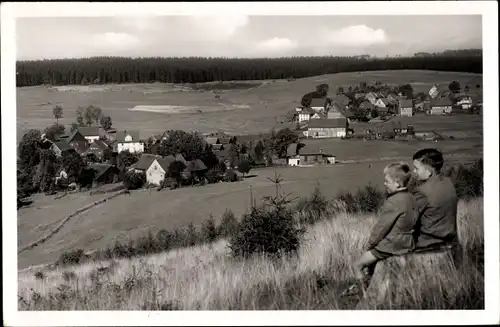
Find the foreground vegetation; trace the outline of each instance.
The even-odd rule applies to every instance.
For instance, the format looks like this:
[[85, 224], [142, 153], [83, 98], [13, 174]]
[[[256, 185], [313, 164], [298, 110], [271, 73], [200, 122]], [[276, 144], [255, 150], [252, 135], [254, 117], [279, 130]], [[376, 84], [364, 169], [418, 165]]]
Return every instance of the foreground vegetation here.
[[[128, 246], [117, 245], [103, 252], [108, 258], [95, 256], [93, 262], [82, 250], [64, 254], [52, 269], [20, 273], [19, 279], [19, 309], [24, 310], [103, 310], [138, 309], [146, 310], [211, 309], [353, 309], [358, 299], [343, 299], [337, 295], [354, 280], [350, 266], [362, 249], [382, 199], [382, 193], [370, 186], [353, 194], [343, 192], [333, 201], [326, 200], [317, 189], [309, 198], [300, 200], [292, 211], [283, 207], [289, 202], [277, 192], [276, 197], [267, 198], [267, 204], [254, 205], [237, 225], [229, 213], [218, 228], [212, 220], [208, 220], [199, 234], [190, 226], [182, 242], [190, 248], [180, 249], [180, 245], [168, 247], [171, 233], [160, 231], [155, 238], [152, 234]], [[397, 279], [398, 302], [372, 304], [372, 308], [401, 309], [480, 309], [484, 307], [484, 259], [482, 184], [482, 162], [477, 162], [471, 167], [448, 168], [446, 173], [453, 178], [460, 197], [458, 220], [459, 236], [463, 246], [464, 264], [456, 270], [446, 264], [436, 267], [431, 276], [417, 269]], [[194, 235], [200, 235], [198, 245], [195, 240]], [[80, 267], [67, 265], [81, 262]], [[163, 251], [159, 255], [149, 253]]]
[[[224, 239], [210, 244], [143, 257], [91, 263], [69, 268], [59, 268], [52, 271], [21, 274], [19, 278], [19, 310], [173, 310], [276, 309], [284, 310], [305, 309], [354, 309], [355, 303], [351, 300], [344, 300], [337, 295], [354, 279], [350, 267], [352, 262], [359, 254], [374, 221], [372, 216], [342, 213], [320, 222], [311, 227], [304, 236], [303, 244], [296, 256], [273, 259], [263, 255], [257, 255], [247, 259], [239, 259], [231, 256]], [[395, 309], [484, 309], [484, 276], [482, 263], [483, 245], [483, 211], [482, 198], [467, 201], [461, 201], [459, 205], [459, 233], [465, 249], [466, 263], [459, 271], [436, 271], [431, 278], [419, 278], [419, 272], [398, 281], [398, 292], [404, 295], [400, 303], [379, 303], [376, 307]]]

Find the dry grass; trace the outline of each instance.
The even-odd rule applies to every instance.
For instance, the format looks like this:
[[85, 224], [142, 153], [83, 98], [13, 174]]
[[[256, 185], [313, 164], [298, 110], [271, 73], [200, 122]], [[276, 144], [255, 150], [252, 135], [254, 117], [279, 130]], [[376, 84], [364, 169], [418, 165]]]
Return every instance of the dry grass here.
[[[220, 241], [210, 246], [201, 246], [138, 258], [71, 267], [65, 270], [59, 269], [36, 274], [32, 271], [19, 273], [19, 310], [175, 310], [274, 309], [286, 310], [303, 309], [354, 309], [356, 302], [339, 298], [338, 293], [352, 281], [353, 274], [350, 267], [354, 259], [359, 255], [373, 221], [373, 217], [340, 215], [318, 223], [310, 228], [298, 256], [272, 261], [263, 257], [258, 257], [248, 260], [235, 260], [228, 255], [225, 241]], [[390, 308], [425, 309], [484, 309], [484, 273], [482, 269], [483, 237], [483, 198], [478, 198], [470, 201], [459, 203], [459, 232], [466, 256], [465, 266], [459, 271], [438, 268], [430, 278], [423, 279], [415, 278], [419, 272], [402, 276], [398, 282], [401, 302], [378, 304]]]

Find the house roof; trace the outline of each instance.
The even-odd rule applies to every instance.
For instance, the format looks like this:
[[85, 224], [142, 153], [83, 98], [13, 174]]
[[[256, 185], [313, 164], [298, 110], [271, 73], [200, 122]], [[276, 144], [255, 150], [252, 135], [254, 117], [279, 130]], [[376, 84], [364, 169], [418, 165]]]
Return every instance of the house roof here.
[[309, 146], [305, 146], [301, 148], [300, 149], [298, 152], [299, 155], [322, 155], [325, 157], [333, 157], [333, 155], [329, 154], [323, 152], [322, 149], [313, 149], [313, 147]]
[[356, 93], [355, 96], [356, 99], [363, 97], [367, 96], [366, 95], [365, 93]]
[[297, 148], [298, 144], [296, 143], [291, 143], [287, 148], [287, 157], [292, 157], [297, 155]]
[[151, 165], [155, 159], [159, 159], [163, 157], [160, 156], [151, 154], [143, 153], [139, 159], [139, 161], [134, 164], [130, 167], [139, 170], [147, 170]]
[[388, 105], [390, 103], [388, 99], [386, 98], [380, 98], [381, 102], [385, 104], [383, 105]]
[[93, 144], [90, 144], [90, 147], [94, 146], [99, 148], [100, 150], [104, 150], [108, 149], [108, 146], [104, 141], [100, 140], [96, 140], [91, 143]]
[[451, 106], [452, 104], [451, 100], [449, 98], [445, 97], [446, 98], [441, 98], [431, 101], [431, 107], [438, 106]]
[[182, 154], [178, 153], [180, 154], [176, 154], [175, 156], [175, 160], [178, 161], [179, 161], [186, 165], [187, 163], [187, 161]]
[[133, 142], [139, 142], [139, 132], [137, 131], [118, 131], [115, 137], [116, 141], [121, 142], [126, 142], [125, 139], [126, 136], [129, 135], [132, 137]]
[[347, 122], [346, 118], [335, 118], [333, 119], [318, 119], [310, 120], [308, 127], [309, 128], [339, 128], [346, 127]]
[[413, 103], [412, 100], [399, 100], [399, 107], [402, 108], [408, 108], [413, 107]]
[[211, 145], [216, 144], [220, 143], [219, 142], [219, 138], [215, 137], [207, 137], [206, 140], [207, 143]]
[[78, 130], [83, 136], [98, 136], [100, 135], [99, 131], [99, 127], [79, 127]]
[[167, 172], [169, 167], [171, 163], [175, 161], [175, 157], [170, 155], [171, 156], [166, 156], [162, 158], [160, 158], [152, 159], [154, 160], [150, 163], [154, 162], [155, 159], [165, 172]]
[[322, 98], [313, 98], [311, 101], [310, 107], [325, 107], [326, 100]]
[[63, 141], [57, 141], [52, 143], [62, 152], [67, 151], [72, 149], [67, 142]]
[[324, 114], [320, 112], [317, 112], [312, 115], [315, 116], [315, 115], [319, 116], [319, 119], [326, 119], [327, 116]]
[[114, 166], [109, 164], [101, 163], [93, 163], [88, 165], [88, 167], [95, 170], [96, 171], [96, 175], [94, 177], [96, 180], [103, 176], [108, 170], [113, 168], [113, 167], [117, 168]]
[[190, 171], [197, 171], [206, 170], [207, 168], [205, 164], [199, 159], [196, 159], [189, 161], [186, 166], [186, 168]]
[[376, 107], [377, 112], [388, 112], [389, 109], [386, 107]]
[[353, 117], [354, 113], [353, 115], [352, 111], [348, 110], [341, 112], [342, 115], [347, 118]]
[[337, 111], [329, 111], [327, 115], [327, 119], [330, 119], [341, 118], [345, 117], [341, 112]]

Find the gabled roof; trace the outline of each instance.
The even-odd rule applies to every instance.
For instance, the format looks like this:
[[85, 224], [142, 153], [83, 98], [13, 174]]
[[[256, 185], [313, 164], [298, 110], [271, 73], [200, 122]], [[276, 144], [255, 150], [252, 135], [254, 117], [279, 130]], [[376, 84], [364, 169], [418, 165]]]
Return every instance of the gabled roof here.
[[330, 108], [330, 112], [333, 111], [338, 111], [338, 112], [342, 111], [343, 107], [342, 105], [337, 102], [333, 101], [335, 102], [332, 102], [332, 107]]
[[341, 113], [344, 117], [349, 118], [353, 117], [355, 115], [351, 112], [353, 111], [347, 110], [343, 111]]
[[388, 99], [386, 98], [379, 98], [379, 100], [383, 103], [385, 104], [383, 105], [388, 105], [390, 103]]
[[320, 112], [317, 112], [312, 115], [313, 116], [318, 116], [320, 120], [321, 119], [326, 119], [326, 115]]
[[199, 159], [195, 159], [190, 161], [186, 164], [186, 169], [190, 171], [199, 171], [206, 170], [207, 168], [205, 164]]
[[94, 146], [101, 150], [107, 150], [108, 148], [108, 146], [104, 141], [100, 140], [96, 140], [92, 142], [89, 147], [93, 147]]
[[446, 98], [442, 98], [436, 99], [431, 101], [431, 107], [438, 106], [450, 106], [452, 105], [452, 101], [449, 98], [445, 97]]
[[346, 118], [335, 118], [333, 119], [318, 119], [310, 120], [308, 126], [308, 128], [339, 128], [346, 127], [347, 122]]
[[128, 142], [124, 140], [126, 136], [129, 135], [132, 137], [133, 142], [140, 142], [139, 136], [139, 132], [137, 131], [118, 131], [115, 137], [116, 141], [121, 143], [124, 142]]
[[99, 131], [99, 127], [79, 127], [78, 130], [83, 136], [98, 136], [100, 135]]
[[402, 108], [408, 108], [413, 107], [413, 103], [412, 100], [399, 100], [399, 107]]
[[113, 169], [113, 167], [117, 169], [116, 166], [108, 164], [100, 163], [92, 163], [88, 165], [88, 167], [96, 171], [96, 175], [94, 177], [96, 180], [103, 176], [109, 169]]
[[57, 147], [61, 152], [67, 151], [72, 149], [68, 144], [67, 142], [63, 141], [55, 141], [57, 142], [53, 142], [53, 145]]
[[222, 144], [213, 144], [212, 147], [213, 150], [220, 151], [224, 148], [224, 145]]
[[169, 167], [171, 163], [175, 161], [175, 157], [170, 155], [171, 156], [166, 156], [162, 158], [157, 158], [152, 161], [156, 160], [165, 172], [167, 172]]
[[151, 165], [155, 159], [159, 159], [163, 157], [160, 157], [162, 156], [145, 153], [143, 153], [139, 159], [139, 161], [134, 164], [130, 167], [139, 170], [147, 170]]
[[320, 98], [313, 98], [311, 101], [310, 107], [325, 107], [326, 101], [326, 99]]

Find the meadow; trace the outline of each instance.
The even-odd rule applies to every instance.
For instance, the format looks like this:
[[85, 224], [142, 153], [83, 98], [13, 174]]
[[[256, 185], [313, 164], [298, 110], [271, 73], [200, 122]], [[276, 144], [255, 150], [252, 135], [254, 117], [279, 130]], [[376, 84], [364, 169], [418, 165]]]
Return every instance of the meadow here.
[[[148, 230], [157, 231], [163, 228], [169, 230], [192, 223], [197, 227], [212, 214], [217, 223], [226, 209], [231, 209], [238, 218], [250, 207], [250, 192], [257, 198], [275, 194], [274, 184], [267, 178], [273, 178], [275, 172], [281, 175], [286, 192], [291, 192], [293, 197], [309, 196], [318, 184], [323, 194], [331, 200], [340, 190], [353, 191], [370, 183], [381, 188], [383, 184], [381, 172], [387, 163], [397, 160], [410, 161], [412, 154], [418, 149], [428, 146], [436, 146], [443, 150], [445, 157], [451, 162], [455, 159], [460, 161], [482, 158], [482, 144], [481, 139], [464, 141], [418, 142], [413, 144], [391, 141], [377, 141], [369, 142], [351, 141], [311, 140], [310, 146], [318, 150], [322, 148], [324, 152], [335, 154], [340, 162], [334, 165], [311, 167], [286, 167], [255, 169], [250, 172], [250, 177], [236, 183], [219, 183], [202, 186], [160, 191], [146, 189], [133, 191], [131, 196], [122, 195], [73, 218], [58, 232], [44, 244], [19, 254], [18, 259], [18, 268], [22, 269], [34, 265], [53, 262], [65, 251], [81, 248], [88, 252], [114, 244], [115, 240], [124, 241], [145, 234]], [[37, 195], [31, 205], [18, 210], [18, 246], [22, 247], [40, 238], [67, 215], [73, 211], [106, 195], [90, 195], [86, 192], [68, 195], [55, 201], [52, 196]]]
[[[168, 129], [196, 130], [203, 132], [222, 130], [232, 134], [249, 134], [266, 133], [272, 128], [280, 128], [288, 124], [281, 123], [288, 112], [298, 106], [303, 95], [314, 90], [318, 84], [326, 83], [330, 84], [330, 93], [334, 95], [338, 86], [358, 85], [363, 81], [370, 83], [377, 81], [387, 85], [411, 84], [415, 93], [428, 91], [434, 83], [446, 90], [450, 81], [457, 80], [463, 86], [468, 85], [472, 88], [476, 84], [482, 84], [482, 74], [412, 70], [397, 70], [331, 74], [293, 80], [294, 81], [281, 80], [211, 83], [196, 85], [187, 84], [181, 85], [155, 83], [151, 84], [131, 84], [86, 86], [68, 86], [56, 87], [42, 86], [17, 88], [17, 127], [18, 137], [29, 128], [43, 129], [53, 123], [52, 109], [56, 104], [64, 107], [64, 117], [59, 121], [67, 126], [76, 120], [76, 108], [92, 105], [101, 107], [105, 114], [111, 116], [115, 127], [119, 129], [139, 130], [141, 139]], [[466, 128], [477, 129], [480, 124], [470, 122], [470, 116], [445, 120], [438, 118], [440, 129], [455, 129], [458, 118]], [[418, 129], [435, 121], [433, 117], [420, 122]], [[221, 97], [216, 99], [214, 91]]]
[[[230, 256], [225, 241], [142, 257], [90, 263], [52, 270], [34, 270], [18, 272], [18, 310], [238, 310], [277, 310], [331, 310], [354, 309], [357, 303], [351, 298], [343, 298], [338, 295], [353, 281], [352, 263], [359, 254], [374, 222], [373, 215], [350, 215], [346, 213], [339, 213], [322, 220], [308, 228], [297, 256], [273, 260], [259, 255], [248, 259], [235, 259]], [[484, 276], [482, 259], [478, 259], [484, 251], [483, 226], [483, 198], [475, 198], [459, 202], [458, 215], [459, 237], [463, 245], [464, 263], [459, 269], [452, 268], [446, 262], [433, 268], [431, 275], [425, 272], [430, 266], [418, 267], [399, 276], [396, 283], [397, 302], [371, 303], [370, 309], [484, 309]]]

